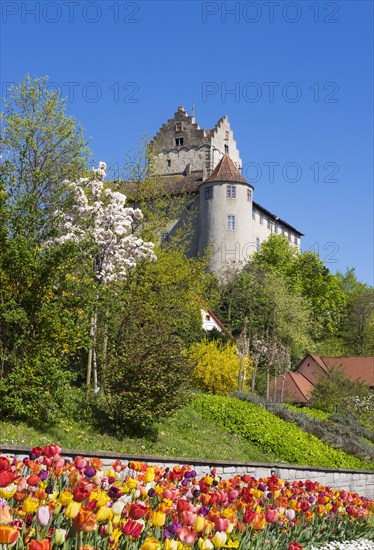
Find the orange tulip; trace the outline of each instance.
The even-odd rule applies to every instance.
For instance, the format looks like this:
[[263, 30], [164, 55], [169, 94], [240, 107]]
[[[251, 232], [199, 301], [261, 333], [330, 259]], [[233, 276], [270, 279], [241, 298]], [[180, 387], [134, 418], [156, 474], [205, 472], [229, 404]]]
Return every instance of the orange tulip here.
[[20, 534], [17, 528], [15, 527], [10, 526], [6, 525], [0, 525], [0, 543], [10, 545], [8, 544], [13, 544], [17, 541], [20, 536]]
[[89, 532], [93, 531], [96, 525], [96, 515], [91, 511], [84, 508], [81, 508], [76, 516], [73, 521], [73, 527], [76, 531], [80, 531]]
[[27, 544], [27, 550], [51, 550], [52, 546], [50, 541], [48, 539], [45, 539], [41, 540], [33, 540]]

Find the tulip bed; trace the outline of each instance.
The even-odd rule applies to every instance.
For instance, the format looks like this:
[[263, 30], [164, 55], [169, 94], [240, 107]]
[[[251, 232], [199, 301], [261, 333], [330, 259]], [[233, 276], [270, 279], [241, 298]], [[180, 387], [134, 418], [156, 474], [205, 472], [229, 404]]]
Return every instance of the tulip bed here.
[[29, 456], [22, 461], [10, 456], [0, 455], [0, 549], [50, 550], [55, 549], [94, 550], [98, 549], [155, 550], [212, 550], [218, 548], [299, 550], [323, 545], [333, 540], [342, 541], [372, 537], [374, 502], [344, 490], [334, 490], [311, 481], [288, 482], [273, 476], [257, 480], [249, 475], [237, 476], [225, 481], [218, 477], [214, 468], [200, 478], [191, 466], [186, 465], [163, 468], [139, 462], [124, 463], [117, 460], [106, 469], [99, 458], [85, 459], [82, 455], [70, 460], [63, 458], [60, 446], [50, 444], [43, 448], [37, 447], [32, 449]]

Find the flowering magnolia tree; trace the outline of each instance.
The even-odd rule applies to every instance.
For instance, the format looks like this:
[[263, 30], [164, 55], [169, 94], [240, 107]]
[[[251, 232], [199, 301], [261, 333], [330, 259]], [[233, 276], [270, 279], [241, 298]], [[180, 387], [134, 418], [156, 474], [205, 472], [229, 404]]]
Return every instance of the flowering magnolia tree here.
[[91, 375], [93, 367], [95, 389], [97, 389], [97, 371], [96, 350], [97, 328], [97, 308], [101, 289], [114, 282], [124, 281], [130, 269], [136, 266], [140, 260], [156, 260], [153, 243], [144, 241], [136, 235], [135, 231], [139, 226], [143, 217], [141, 210], [126, 206], [126, 195], [104, 187], [104, 181], [106, 174], [106, 162], [99, 162], [99, 168], [93, 171], [93, 178], [81, 178], [75, 182], [67, 182], [74, 198], [69, 211], [56, 213], [61, 230], [61, 234], [48, 244], [63, 244], [72, 242], [81, 245], [86, 253], [92, 258], [92, 273], [96, 286], [96, 302], [95, 309], [91, 318], [90, 331], [92, 345], [89, 351], [87, 370], [87, 386], [91, 386]]

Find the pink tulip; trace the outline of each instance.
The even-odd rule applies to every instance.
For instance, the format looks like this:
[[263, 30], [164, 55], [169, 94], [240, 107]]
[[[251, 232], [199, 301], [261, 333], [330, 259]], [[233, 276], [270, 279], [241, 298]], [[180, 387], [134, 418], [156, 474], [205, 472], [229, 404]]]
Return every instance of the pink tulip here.
[[295, 510], [291, 509], [287, 509], [285, 512], [285, 515], [289, 521], [293, 521], [295, 518]]
[[268, 523], [275, 523], [278, 519], [279, 515], [279, 511], [275, 509], [270, 509], [268, 510], [267, 510], [265, 518]]
[[37, 521], [42, 527], [46, 527], [49, 523], [51, 518], [51, 513], [48, 507], [49, 506], [42, 506], [38, 508], [36, 516]]
[[196, 540], [196, 539], [198, 535], [195, 531], [186, 527], [184, 527], [179, 530], [178, 535], [180, 541], [184, 544], [186, 544], [192, 546]]

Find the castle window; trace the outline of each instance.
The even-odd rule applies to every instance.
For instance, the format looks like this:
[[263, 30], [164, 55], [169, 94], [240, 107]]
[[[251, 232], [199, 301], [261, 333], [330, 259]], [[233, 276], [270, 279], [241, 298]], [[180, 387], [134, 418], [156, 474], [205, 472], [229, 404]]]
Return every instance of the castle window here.
[[278, 227], [275, 223], [274, 231], [275, 229], [275, 233], [278, 233]]
[[236, 198], [236, 186], [234, 185], [227, 185], [226, 192], [226, 194], [227, 198]]
[[290, 242], [292, 237], [290, 233], [289, 232], [288, 237], [288, 238]]
[[227, 218], [227, 230], [235, 230], [236, 226], [236, 222], [235, 217], [234, 215], [228, 215]]
[[263, 221], [264, 219], [262, 215], [260, 215], [260, 224], [263, 225]]
[[213, 187], [211, 186], [209, 186], [205, 188], [205, 200], [209, 200], [213, 198]]
[[227, 140], [228, 142], [229, 138], [229, 131], [225, 131], [225, 140]]
[[183, 146], [184, 142], [184, 138], [176, 138], [175, 140], [175, 144], [177, 147], [182, 146]]
[[169, 243], [170, 241], [170, 236], [169, 232], [163, 232], [161, 235], [161, 242], [164, 243]]
[[255, 220], [256, 220], [256, 216], [255, 211], [252, 211], [252, 219]]
[[256, 241], [256, 251], [258, 252], [260, 248], [260, 240], [257, 236]]
[[167, 161], [167, 166], [170, 167], [171, 165], [171, 161], [169, 158]]
[[247, 189], [247, 200], [250, 201], [251, 201], [251, 190], [249, 189]]
[[294, 240], [294, 244], [297, 245], [298, 245], [298, 239], [295, 235]]
[[175, 126], [175, 131], [177, 132], [181, 132], [182, 130], [182, 124], [180, 123], [176, 123]]
[[226, 153], [228, 156], [229, 152], [229, 147], [226, 143], [224, 146], [225, 155]]
[[271, 225], [272, 225], [270, 220], [268, 220], [267, 223], [267, 228], [270, 229], [271, 229]]

